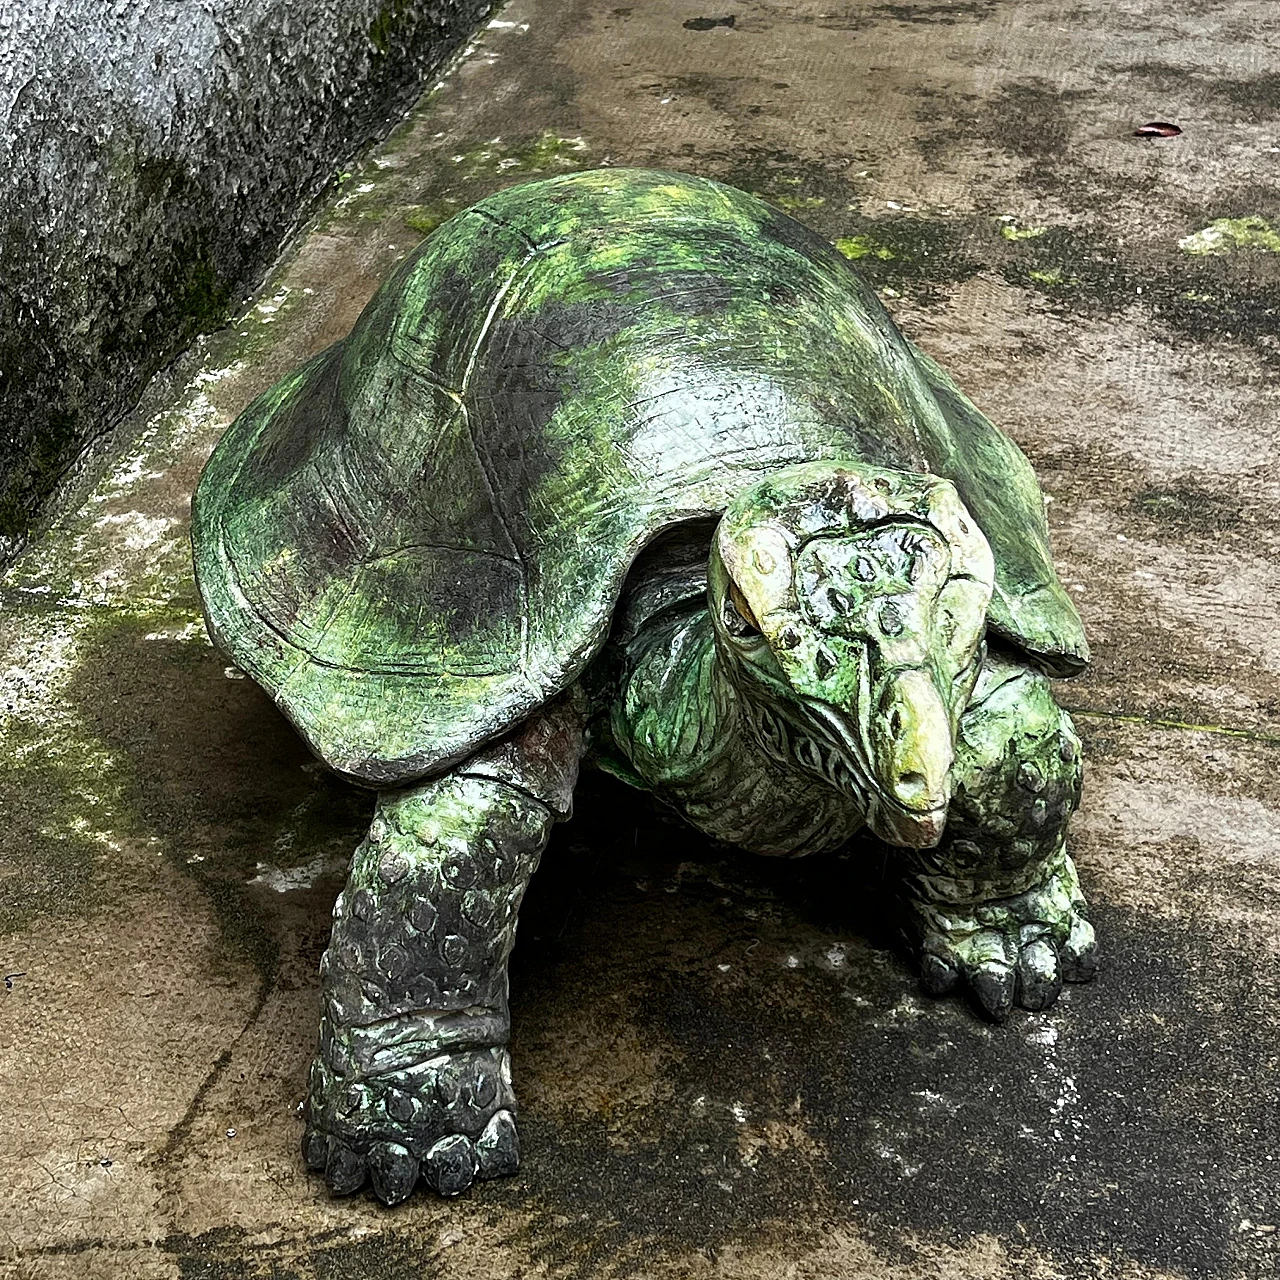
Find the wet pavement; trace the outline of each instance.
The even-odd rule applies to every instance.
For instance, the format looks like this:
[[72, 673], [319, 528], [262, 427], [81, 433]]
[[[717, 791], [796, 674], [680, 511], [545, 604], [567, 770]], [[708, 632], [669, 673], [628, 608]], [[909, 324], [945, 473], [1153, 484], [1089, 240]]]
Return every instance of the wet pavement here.
[[[575, 5], [516, 0], [385, 146], [347, 176], [244, 316], [156, 384], [142, 410], [84, 468], [74, 502], [0, 589], [0, 966], [0, 1275], [18, 1277], [640, 1277], [1253, 1278], [1280, 1274], [1280, 768], [1280, 233], [1280, 32], [1258, 3], [864, 3]], [[325, 775], [259, 691], [206, 645], [187, 562], [188, 493], [229, 419], [283, 372], [345, 332], [377, 284], [432, 225], [492, 189], [530, 176], [607, 163], [665, 166], [722, 178], [765, 195], [833, 240], [866, 271], [911, 334], [1024, 446], [1045, 483], [1059, 566], [1091, 629], [1095, 670], [1059, 688], [1087, 747], [1086, 793], [1073, 844], [1107, 960], [1093, 985], [1071, 989], [1053, 1011], [990, 1027], [957, 1001], [926, 999], [884, 928], [883, 867], [867, 850], [786, 865], [728, 855], [673, 826], [641, 799], [602, 779], [584, 784], [576, 819], [560, 829], [526, 900], [513, 967], [514, 1060], [526, 1157], [519, 1176], [444, 1202], [421, 1193], [391, 1212], [367, 1196], [335, 1201], [299, 1160], [299, 1104], [318, 1019], [317, 965], [345, 860], [367, 821], [370, 797]], [[1177, 121], [1183, 136], [1153, 143], [1131, 135], [1148, 119]]]

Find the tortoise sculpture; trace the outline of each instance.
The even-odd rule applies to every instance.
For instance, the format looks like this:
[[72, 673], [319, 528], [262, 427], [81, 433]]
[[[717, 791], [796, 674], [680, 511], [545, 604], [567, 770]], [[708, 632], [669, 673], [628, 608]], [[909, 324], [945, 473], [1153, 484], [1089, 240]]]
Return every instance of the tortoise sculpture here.
[[1026, 458], [895, 325], [846, 260], [806, 228], [752, 196], [705, 179], [643, 170], [596, 170], [506, 189], [445, 222], [377, 293], [350, 334], [263, 395], [233, 424], [211, 458], [195, 493], [193, 539], [199, 584], [213, 640], [270, 693], [322, 761], [379, 793], [370, 832], [356, 851], [321, 968], [325, 1004], [306, 1106], [305, 1160], [343, 1194], [365, 1183], [392, 1204], [422, 1179], [444, 1195], [516, 1169], [518, 1153], [508, 1049], [507, 965], [519, 907], [554, 822], [567, 818], [582, 761], [654, 793], [709, 836], [761, 854], [796, 856], [843, 846], [861, 827], [900, 849], [905, 926], [932, 994], [965, 986], [990, 1017], [1049, 1006], [1065, 981], [1091, 977], [1095, 942], [1064, 835], [1082, 783], [1079, 741], [1044, 677], [1076, 674], [1088, 660], [1080, 620], [1053, 569], [1041, 494]]

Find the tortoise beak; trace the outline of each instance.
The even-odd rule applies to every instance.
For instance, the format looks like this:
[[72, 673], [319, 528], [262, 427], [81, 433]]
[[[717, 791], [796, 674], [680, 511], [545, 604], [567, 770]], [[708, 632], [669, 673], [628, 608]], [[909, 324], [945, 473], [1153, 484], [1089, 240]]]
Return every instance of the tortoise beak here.
[[951, 793], [951, 769], [954, 758], [951, 723], [944, 702], [930, 676], [918, 667], [888, 672], [878, 682], [870, 731], [873, 791], [867, 821], [876, 836], [892, 844], [923, 848], [938, 844], [944, 830]]

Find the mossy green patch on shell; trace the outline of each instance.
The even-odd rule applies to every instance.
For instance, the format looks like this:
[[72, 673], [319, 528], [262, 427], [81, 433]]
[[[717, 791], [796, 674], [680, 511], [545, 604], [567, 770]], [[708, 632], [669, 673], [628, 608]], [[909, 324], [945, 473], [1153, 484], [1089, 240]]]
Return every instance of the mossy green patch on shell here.
[[1241, 218], [1229, 218], [1217, 219], [1202, 229], [1178, 240], [1178, 248], [1184, 253], [1196, 256], [1223, 255], [1239, 251], [1280, 253], [1280, 233], [1264, 218], [1254, 215]]

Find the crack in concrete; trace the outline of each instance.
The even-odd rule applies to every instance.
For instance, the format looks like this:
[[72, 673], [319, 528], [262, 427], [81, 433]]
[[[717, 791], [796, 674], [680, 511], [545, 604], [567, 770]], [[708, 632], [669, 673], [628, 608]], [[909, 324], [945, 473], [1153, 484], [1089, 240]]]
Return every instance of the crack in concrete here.
[[1115, 722], [1137, 724], [1158, 728], [1185, 731], [1210, 733], [1262, 743], [1273, 746], [1280, 746], [1280, 735], [1271, 735], [1252, 730], [1224, 726], [1193, 723], [1126, 713], [1089, 709], [1063, 704], [1065, 709], [1073, 716], [1111, 720]]

